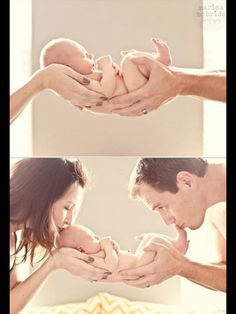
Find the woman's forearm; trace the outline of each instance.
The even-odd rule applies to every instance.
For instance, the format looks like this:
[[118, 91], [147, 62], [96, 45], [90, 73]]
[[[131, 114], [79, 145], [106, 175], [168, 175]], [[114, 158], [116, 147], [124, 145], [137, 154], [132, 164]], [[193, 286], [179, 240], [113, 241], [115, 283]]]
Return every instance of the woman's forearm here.
[[225, 70], [214, 70], [216, 71], [209, 70], [209, 71], [201, 69], [183, 69], [173, 68], [174, 72], [177, 76], [180, 86], [180, 95], [186, 95], [195, 96], [203, 98], [217, 101], [226, 102], [226, 74]]
[[40, 74], [37, 71], [25, 85], [24, 85], [10, 96], [10, 123], [12, 123], [20, 114], [32, 98], [40, 92], [43, 88]]
[[25, 280], [13, 286], [10, 292], [10, 314], [18, 314], [27, 304], [32, 298], [42, 285], [51, 272], [55, 269], [52, 258], [50, 256], [36, 271]]
[[201, 285], [210, 289], [215, 290], [226, 292], [226, 265], [224, 264], [202, 264], [185, 259], [185, 261], [183, 264], [182, 269], [179, 275], [189, 280]]

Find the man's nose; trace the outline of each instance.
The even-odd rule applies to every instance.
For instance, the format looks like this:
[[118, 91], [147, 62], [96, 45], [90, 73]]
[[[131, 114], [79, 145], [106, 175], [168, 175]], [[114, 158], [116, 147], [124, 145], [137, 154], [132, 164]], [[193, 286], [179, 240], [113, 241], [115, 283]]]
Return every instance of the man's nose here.
[[162, 212], [161, 214], [160, 212], [160, 214], [166, 225], [169, 225], [175, 223], [176, 219], [169, 213]]

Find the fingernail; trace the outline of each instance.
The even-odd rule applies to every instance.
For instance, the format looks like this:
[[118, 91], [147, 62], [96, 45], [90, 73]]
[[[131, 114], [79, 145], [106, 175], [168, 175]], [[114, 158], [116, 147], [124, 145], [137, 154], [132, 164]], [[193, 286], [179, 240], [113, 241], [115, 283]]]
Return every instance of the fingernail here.
[[103, 96], [99, 98], [102, 100], [108, 100], [108, 97]]
[[93, 262], [94, 260], [94, 258], [90, 256], [88, 258], [88, 262]]
[[78, 106], [75, 106], [76, 109], [83, 110], [83, 108]]
[[111, 275], [113, 273], [111, 272], [106, 272], [103, 274], [107, 275]]
[[107, 276], [103, 276], [102, 279], [107, 279]]
[[96, 106], [102, 106], [103, 102], [104, 101], [100, 101], [96, 103]]
[[84, 77], [81, 83], [81, 84], [86, 85], [90, 84], [90, 80]]

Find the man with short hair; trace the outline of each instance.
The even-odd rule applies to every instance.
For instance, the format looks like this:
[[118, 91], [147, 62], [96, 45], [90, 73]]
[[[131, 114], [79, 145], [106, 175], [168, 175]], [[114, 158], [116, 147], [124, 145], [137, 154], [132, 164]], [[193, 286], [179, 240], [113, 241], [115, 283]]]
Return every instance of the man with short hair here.
[[[226, 171], [225, 164], [213, 163], [209, 163], [201, 158], [142, 158], [138, 162], [131, 175], [130, 186], [131, 197], [140, 200], [150, 209], [160, 214], [162, 218], [167, 225], [174, 224], [177, 230], [188, 228], [194, 230], [199, 228], [206, 221], [212, 229], [216, 236], [214, 245], [216, 246], [219, 258], [216, 263], [209, 263], [204, 264], [192, 261], [181, 253], [170, 239], [154, 236], [150, 242], [145, 248], [146, 251], [154, 251], [157, 253], [154, 261], [144, 266], [130, 270], [122, 271], [126, 283], [138, 287], [148, 287], [152, 285], [158, 284], [171, 277], [179, 275], [196, 283], [214, 290], [226, 291], [226, 180]], [[138, 276], [139, 278], [135, 280], [129, 278], [129, 276]]]

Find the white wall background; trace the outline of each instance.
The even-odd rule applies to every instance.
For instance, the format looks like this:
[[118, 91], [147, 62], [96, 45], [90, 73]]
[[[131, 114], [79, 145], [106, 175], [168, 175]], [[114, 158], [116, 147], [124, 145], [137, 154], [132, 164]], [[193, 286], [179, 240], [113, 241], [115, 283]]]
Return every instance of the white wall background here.
[[[150, 211], [141, 203], [128, 198], [128, 183], [131, 172], [137, 160], [136, 158], [80, 158], [90, 173], [90, 187], [85, 195], [77, 221], [87, 226], [102, 236], [110, 235], [120, 244], [121, 248], [135, 250], [137, 243], [134, 239], [135, 235], [145, 232], [158, 232], [172, 236], [176, 235], [174, 228], [165, 226], [158, 215]], [[151, 287], [147, 289], [141, 289], [115, 283], [108, 284], [102, 283], [91, 283], [77, 277], [72, 276], [65, 271], [57, 271], [52, 274], [38, 294], [31, 303], [33, 305], [49, 305], [61, 303], [83, 301], [89, 297], [99, 292], [103, 291], [128, 298], [132, 300], [139, 300], [172, 304], [178, 304], [180, 301], [180, 281], [179, 277], [175, 277], [157, 286]]]
[[[32, 28], [31, 13], [32, 9], [31, 4], [31, 0], [10, 0], [10, 93], [14, 92], [19, 88], [27, 81], [31, 74], [31, 32]], [[31, 104], [30, 103], [10, 127], [10, 156], [32, 156], [32, 111]]]
[[[129, 0], [86, 0], [33, 0], [32, 5], [32, 18], [33, 26], [32, 45], [33, 71], [39, 68], [39, 55], [42, 48], [50, 39], [58, 37], [67, 37], [80, 42], [97, 57], [108, 53], [112, 55], [115, 62], [120, 63], [120, 50], [133, 48], [151, 52], [152, 48], [149, 39], [155, 36], [167, 41], [172, 52], [174, 65], [182, 67], [201, 67], [203, 63], [202, 36], [202, 24], [195, 14], [195, 6], [201, 0], [149, 0], [145, 1]], [[41, 94], [34, 100], [33, 109], [33, 155], [108, 155], [146, 155], [155, 156], [172, 155], [176, 156], [185, 155], [197, 156], [202, 155], [202, 108], [201, 101], [187, 97], [177, 99], [156, 111], [140, 118], [134, 118], [115, 116], [100, 116], [76, 110], [52, 93], [48, 91]]]

